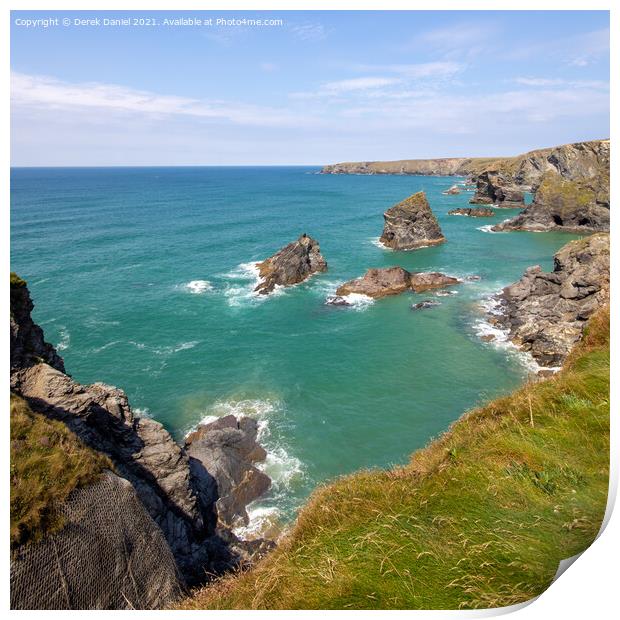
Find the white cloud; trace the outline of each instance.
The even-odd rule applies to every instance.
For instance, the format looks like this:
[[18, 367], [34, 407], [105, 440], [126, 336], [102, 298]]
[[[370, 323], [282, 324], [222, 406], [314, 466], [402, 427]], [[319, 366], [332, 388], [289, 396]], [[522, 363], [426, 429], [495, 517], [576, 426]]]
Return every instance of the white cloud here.
[[375, 71], [395, 73], [410, 79], [441, 78], [452, 76], [464, 70], [465, 66], [461, 63], [450, 61], [437, 61], [424, 63], [406, 64], [376, 65], [360, 65], [358, 68], [365, 71]]
[[348, 79], [325, 83], [321, 86], [321, 90], [330, 93], [338, 93], [374, 89], [399, 83], [401, 80], [395, 78], [385, 77], [362, 77], [358, 78]]
[[327, 31], [323, 24], [319, 23], [308, 23], [304, 24], [293, 25], [290, 30], [296, 38], [305, 41], [319, 41], [324, 40], [327, 36]]
[[272, 126], [294, 126], [303, 120], [288, 110], [258, 106], [251, 104], [215, 100], [211, 101], [185, 97], [166, 95], [134, 89], [118, 85], [99, 83], [70, 83], [46, 76], [36, 76], [13, 72], [11, 76], [11, 99], [14, 107], [40, 108], [65, 110], [78, 109], [98, 109], [117, 114], [136, 114], [144, 116], [185, 116], [224, 121], [241, 125]]
[[604, 81], [596, 80], [568, 80], [557, 78], [544, 78], [518, 77], [514, 78], [513, 82], [522, 85], [532, 87], [539, 87], [562, 86], [577, 88], [608, 89], [609, 87], [609, 83]]

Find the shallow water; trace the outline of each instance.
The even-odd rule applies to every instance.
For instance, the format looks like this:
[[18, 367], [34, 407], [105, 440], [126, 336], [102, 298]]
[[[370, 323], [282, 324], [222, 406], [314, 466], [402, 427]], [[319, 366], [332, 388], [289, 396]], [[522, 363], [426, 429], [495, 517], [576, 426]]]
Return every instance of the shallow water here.
[[[477, 335], [485, 330], [479, 302], [520, 276], [525, 268], [536, 263], [551, 269], [553, 253], [574, 236], [560, 233], [489, 233], [479, 229], [517, 214], [517, 210], [498, 210], [494, 218], [447, 217], [447, 210], [466, 205], [471, 193], [445, 197], [441, 192], [456, 182], [454, 178], [391, 176], [335, 176], [315, 174], [317, 168], [189, 168], [13, 169], [11, 190], [12, 268], [28, 281], [36, 306], [33, 316], [64, 358], [70, 372], [79, 382], [103, 381], [125, 389], [134, 408], [161, 421], [179, 439], [204, 417], [234, 413], [258, 417], [270, 456], [264, 468], [276, 480], [271, 495], [254, 507], [254, 515], [268, 520], [275, 514], [289, 516], [318, 482], [361, 468], [401, 463], [474, 404], [514, 388], [524, 378], [527, 360], [501, 343], [482, 343]], [[340, 282], [360, 275], [368, 268], [398, 264], [410, 270], [436, 270], [459, 276], [479, 275], [481, 279], [455, 287], [456, 295], [408, 294], [346, 308], [323, 305]], [[383, 210], [418, 190], [424, 190], [449, 242], [413, 252], [392, 252], [378, 246]], [[253, 295], [255, 263], [305, 232], [319, 240], [329, 271], [263, 299]], [[431, 297], [442, 305], [412, 312], [411, 305]]]

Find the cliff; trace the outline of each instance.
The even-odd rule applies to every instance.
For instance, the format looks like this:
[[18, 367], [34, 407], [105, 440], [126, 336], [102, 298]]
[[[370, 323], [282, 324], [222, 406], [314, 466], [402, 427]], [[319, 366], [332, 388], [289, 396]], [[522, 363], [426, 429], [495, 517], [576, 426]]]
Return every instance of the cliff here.
[[504, 174], [518, 186], [528, 190], [534, 189], [544, 173], [550, 170], [558, 172], [563, 178], [573, 179], [593, 176], [599, 169], [609, 166], [609, 140], [594, 140], [529, 151], [520, 155], [509, 157], [496, 157], [425, 159], [365, 162], [349, 162], [327, 165], [322, 168], [321, 173], [326, 174], [388, 174], [435, 175], [448, 176], [455, 175], [475, 177], [489, 171]]
[[544, 273], [539, 265], [528, 269], [519, 281], [505, 288], [498, 297], [500, 308], [491, 318], [499, 325], [508, 330], [510, 338], [521, 348], [531, 353], [538, 363], [544, 366], [560, 366], [576, 342], [580, 339], [590, 317], [601, 308], [609, 304], [610, 296], [610, 241], [608, 233], [599, 233], [586, 238], [568, 243], [555, 254], [553, 271]]
[[511, 208], [524, 206], [524, 192], [535, 192], [535, 201], [514, 219], [495, 227], [495, 231], [506, 230], [529, 230], [534, 231], [557, 230], [588, 233], [609, 230], [610, 140], [593, 140], [531, 151], [514, 157], [498, 158], [462, 158], [427, 160], [406, 160], [395, 162], [354, 162], [325, 166], [321, 172], [325, 174], [391, 174], [458, 175], [468, 176], [476, 186], [476, 191], [470, 202]]
[[[109, 484], [133, 489], [123, 497], [135, 497], [148, 517], [135, 521], [149, 525], [123, 539], [125, 544], [139, 548], [135, 535], [153, 539], [152, 526], [157, 530], [172, 559], [178, 587], [170, 588], [171, 593], [184, 585], [204, 582], [208, 575], [219, 574], [250, 561], [272, 547], [267, 541], [246, 542], [238, 539], [221, 518], [217, 508], [223, 476], [232, 476], [224, 463], [217, 472], [208, 469], [206, 460], [188, 454], [185, 448], [176, 444], [160, 423], [134, 414], [123, 391], [101, 383], [81, 385], [66, 374], [63, 362], [51, 345], [45, 342], [43, 332], [31, 319], [32, 302], [25, 282], [11, 274], [11, 393], [23, 400], [34, 414], [65, 429], [74, 442], [105, 461], [120, 480]], [[85, 544], [92, 547], [94, 555], [82, 557], [84, 578], [89, 574], [91, 559], [98, 567], [97, 587], [90, 588], [92, 599], [80, 594], [79, 600], [87, 607], [96, 607], [101, 600], [118, 601], [114, 580], [106, 578], [126, 565], [114, 555], [96, 554], [100, 541], [94, 529], [88, 531], [81, 529]], [[70, 509], [65, 504], [66, 492], [44, 510], [38, 536], [16, 537], [11, 569], [16, 576], [22, 573], [21, 559], [37, 553], [29, 547], [34, 544], [45, 544], [48, 551], [53, 547], [51, 536], [72, 536], [44, 526], [47, 522], [56, 523], [58, 519], [49, 519], [48, 511], [60, 514]], [[46, 605], [45, 600], [34, 601], [32, 592], [20, 589], [15, 602], [16, 607], [37, 603], [41, 607]], [[27, 488], [30, 483], [15, 475], [12, 479], [12, 502], [20, 483]], [[27, 434], [16, 446], [13, 463], [27, 447]], [[58, 443], [47, 433], [45, 450], [59, 452]], [[103, 513], [111, 508], [103, 503], [98, 508], [90, 507], [102, 519], [106, 518]], [[143, 566], [137, 567], [135, 558], [126, 570], [150, 572]], [[88, 592], [88, 585], [80, 582], [73, 585], [75, 591]], [[238, 509], [244, 509], [243, 499], [254, 499], [246, 493], [235, 503]], [[74, 491], [82, 487], [79, 476], [73, 483]], [[143, 588], [148, 591], [155, 586], [147, 580]], [[234, 484], [227, 487], [227, 494], [234, 494]], [[211, 438], [211, 447], [218, 447], [217, 438]], [[61, 563], [63, 572], [75, 569]], [[40, 587], [40, 592], [48, 592], [50, 585]], [[30, 498], [30, 504], [37, 506], [37, 498]], [[148, 600], [137, 595], [129, 600]], [[226, 445], [220, 445], [222, 454], [226, 454]], [[25, 528], [12, 523], [20, 533]], [[79, 581], [79, 570], [74, 570], [75, 578]], [[154, 580], [160, 574], [153, 570]]]

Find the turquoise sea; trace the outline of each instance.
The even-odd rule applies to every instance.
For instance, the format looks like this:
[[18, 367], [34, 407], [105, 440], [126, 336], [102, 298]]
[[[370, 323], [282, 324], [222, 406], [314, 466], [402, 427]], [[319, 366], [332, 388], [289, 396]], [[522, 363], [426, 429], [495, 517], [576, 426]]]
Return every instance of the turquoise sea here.
[[[514, 215], [516, 210], [499, 210], [494, 218], [447, 217], [447, 210], [466, 205], [471, 193], [445, 197], [441, 192], [459, 180], [454, 178], [398, 176], [329, 176], [307, 167], [195, 168], [12, 169], [11, 179], [11, 268], [28, 281], [35, 304], [34, 317], [64, 358], [69, 372], [81, 383], [101, 381], [124, 388], [134, 408], [162, 422], [179, 440], [202, 419], [228, 413], [251, 415], [261, 420], [262, 440], [270, 452], [265, 468], [275, 481], [270, 495], [253, 508], [253, 528], [277, 515], [289, 518], [317, 483], [355, 470], [407, 462], [409, 454], [443, 431], [468, 408], [519, 385], [527, 371], [526, 359], [501, 343], [485, 343], [478, 338], [485, 329], [480, 301], [520, 276], [527, 266], [538, 264], [551, 269], [553, 253], [574, 236], [558, 233], [487, 233], [479, 228]], [[481, 280], [463, 283], [452, 296], [403, 295], [349, 308], [326, 306], [323, 301], [343, 281], [363, 274], [366, 268], [399, 265], [411, 270], [436, 270], [458, 276], [479, 275]], [[424, 190], [448, 240], [444, 245], [411, 252], [393, 252], [377, 246], [384, 210], [418, 190]], [[254, 297], [254, 264], [305, 232], [318, 240], [330, 270], [266, 298]], [[441, 302], [441, 306], [412, 312], [411, 304], [429, 297]]]

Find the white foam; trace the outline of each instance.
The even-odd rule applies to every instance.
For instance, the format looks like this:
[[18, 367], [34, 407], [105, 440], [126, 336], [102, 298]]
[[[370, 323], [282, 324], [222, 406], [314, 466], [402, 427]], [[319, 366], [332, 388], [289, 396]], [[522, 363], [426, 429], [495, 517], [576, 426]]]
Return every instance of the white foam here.
[[151, 413], [149, 409], [145, 407], [141, 408], [135, 407], [136, 408], [132, 408], [133, 413], [139, 417], [144, 418], [152, 418]]
[[[472, 325], [474, 331], [479, 338], [487, 336], [492, 336], [494, 338], [484, 343], [507, 353], [518, 361], [528, 372], [535, 373], [546, 368], [539, 365], [530, 353], [522, 350], [514, 343], [510, 339], [510, 334], [509, 330], [501, 328], [493, 324], [485, 318], [478, 318]], [[496, 294], [480, 301], [480, 308], [484, 315], [500, 316], [503, 312], [501, 302], [497, 296], [501, 291], [496, 291]]]
[[70, 345], [70, 333], [66, 327], [62, 326], [60, 329], [60, 340], [56, 346], [56, 350], [60, 351], [68, 349]]
[[380, 237], [373, 237], [369, 239], [370, 243], [383, 250], [388, 251], [393, 251], [393, 249], [385, 245], [380, 241]]
[[371, 297], [363, 294], [353, 293], [349, 294], [342, 297], [347, 301], [347, 302], [353, 309], [358, 311], [362, 311], [366, 309], [376, 301]]
[[212, 285], [209, 281], [205, 280], [193, 280], [184, 285], [187, 290], [192, 294], [200, 294], [204, 293], [213, 289]]

